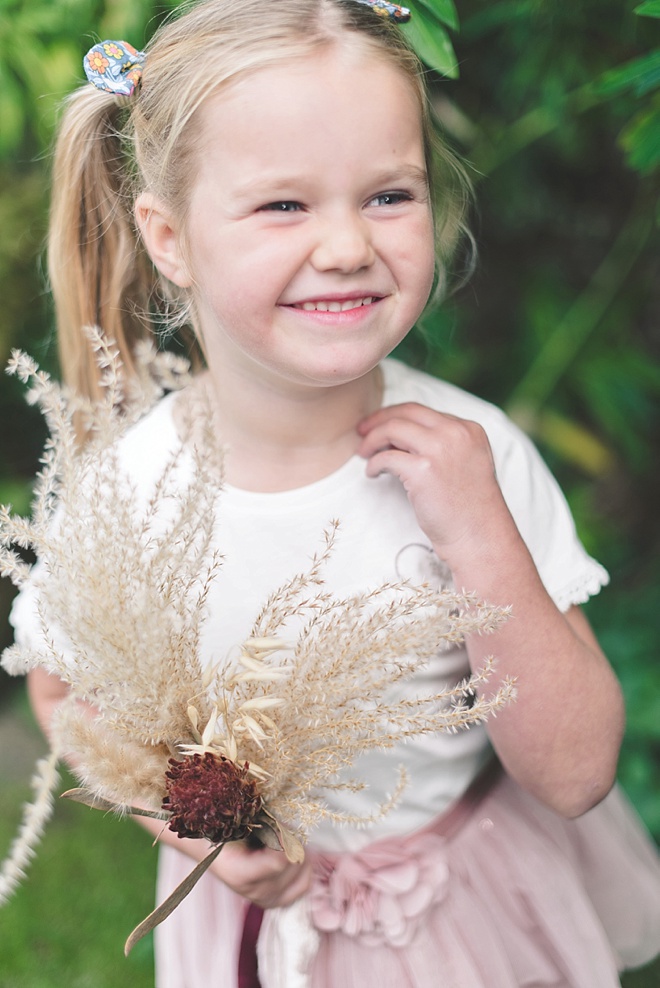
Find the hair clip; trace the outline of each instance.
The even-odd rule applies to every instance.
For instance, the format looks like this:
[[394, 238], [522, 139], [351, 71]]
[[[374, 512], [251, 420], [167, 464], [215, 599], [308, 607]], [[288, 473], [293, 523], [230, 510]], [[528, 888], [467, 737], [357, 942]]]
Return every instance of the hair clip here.
[[83, 64], [88, 81], [101, 90], [116, 95], [133, 96], [141, 80], [146, 56], [126, 42], [107, 40], [93, 46], [84, 57]]
[[388, 0], [355, 0], [359, 3], [370, 6], [377, 15], [389, 19], [398, 23], [404, 23], [410, 20], [411, 16], [411, 11], [407, 8], [388, 2]]

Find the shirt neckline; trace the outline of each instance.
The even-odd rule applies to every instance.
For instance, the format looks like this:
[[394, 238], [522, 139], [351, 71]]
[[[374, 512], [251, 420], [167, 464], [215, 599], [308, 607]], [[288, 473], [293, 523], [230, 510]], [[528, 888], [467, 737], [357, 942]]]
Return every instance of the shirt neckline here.
[[[366, 461], [355, 453], [338, 468], [324, 477], [307, 485], [282, 491], [268, 492], [252, 491], [226, 484], [222, 487], [225, 504], [255, 508], [260, 505], [266, 506], [270, 509], [280, 507], [289, 508], [300, 502], [310, 503], [310, 499], [317, 500], [330, 497], [352, 485], [357, 485], [365, 480]], [[383, 378], [383, 390], [381, 408], [396, 402], [399, 377], [399, 362], [389, 358], [381, 363]]]

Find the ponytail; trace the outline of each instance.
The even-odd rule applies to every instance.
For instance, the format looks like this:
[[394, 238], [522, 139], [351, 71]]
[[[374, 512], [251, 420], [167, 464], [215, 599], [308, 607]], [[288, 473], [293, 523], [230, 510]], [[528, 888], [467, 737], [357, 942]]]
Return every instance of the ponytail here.
[[81, 394], [91, 398], [100, 396], [99, 370], [82, 327], [97, 324], [108, 338], [115, 340], [127, 375], [134, 372], [134, 344], [148, 333], [149, 304], [156, 294], [157, 276], [136, 235], [132, 213], [132, 197], [129, 185], [131, 169], [120, 130], [123, 108], [118, 98], [87, 86], [70, 96], [55, 149], [48, 259], [50, 280], [55, 303], [62, 374], [65, 382]]

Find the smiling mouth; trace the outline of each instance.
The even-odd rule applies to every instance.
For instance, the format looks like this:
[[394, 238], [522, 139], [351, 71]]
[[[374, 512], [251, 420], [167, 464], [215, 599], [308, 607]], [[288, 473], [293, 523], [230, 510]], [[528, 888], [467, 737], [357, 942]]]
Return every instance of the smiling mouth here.
[[318, 300], [295, 303], [290, 307], [304, 311], [337, 312], [341, 312], [350, 310], [369, 305], [378, 300], [376, 296], [369, 296], [365, 297], [341, 300]]

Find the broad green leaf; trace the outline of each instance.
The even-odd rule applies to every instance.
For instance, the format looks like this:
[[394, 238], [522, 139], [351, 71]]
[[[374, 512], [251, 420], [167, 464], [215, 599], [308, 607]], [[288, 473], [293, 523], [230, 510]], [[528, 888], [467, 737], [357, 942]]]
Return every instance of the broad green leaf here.
[[660, 18], [660, 0], [647, 0], [634, 9], [634, 13], [643, 16], [648, 16], [658, 18]]
[[623, 130], [619, 141], [626, 152], [629, 164], [635, 169], [643, 174], [648, 174], [660, 166], [660, 107], [656, 106], [649, 109], [645, 109], [634, 117]]
[[454, 50], [450, 39], [445, 29], [429, 14], [417, 7], [413, 17], [403, 28], [415, 50], [424, 63], [441, 74], [451, 78], [457, 78], [459, 73]]
[[454, 0], [417, 0], [429, 9], [438, 21], [455, 31], [459, 31], [459, 19]]
[[637, 95], [643, 95], [660, 85], [660, 50], [656, 50], [633, 60], [606, 73], [594, 83], [596, 92], [608, 96], [630, 89], [634, 90]]

